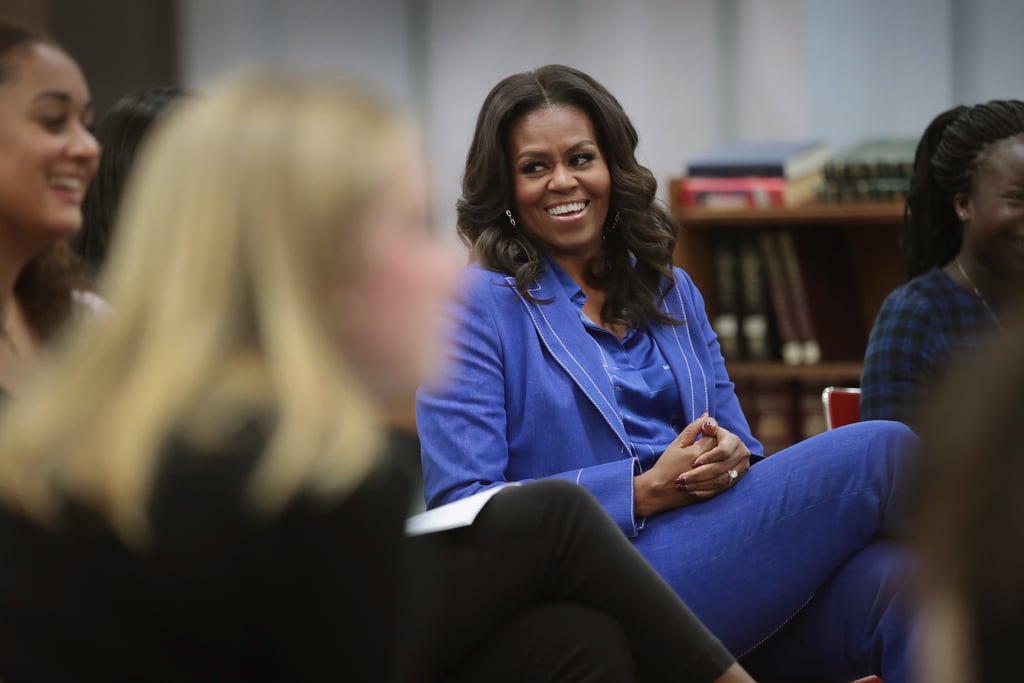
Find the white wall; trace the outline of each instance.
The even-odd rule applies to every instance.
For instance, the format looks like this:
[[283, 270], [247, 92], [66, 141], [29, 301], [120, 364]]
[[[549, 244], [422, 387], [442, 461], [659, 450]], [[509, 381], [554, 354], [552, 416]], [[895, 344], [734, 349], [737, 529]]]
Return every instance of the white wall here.
[[300, 0], [180, 0], [182, 28], [182, 72], [184, 83], [201, 88], [226, 72], [257, 64], [265, 64], [319, 70], [342, 69], [379, 85], [393, 97], [411, 102], [415, 94], [415, 61], [411, 52], [410, 19], [405, 0]]
[[572, 0], [181, 0], [185, 82], [197, 86], [242, 63], [280, 61], [310, 67], [345, 68], [407, 101], [422, 116], [431, 152], [440, 225], [452, 230], [462, 165], [478, 109], [487, 91], [504, 75], [553, 62], [568, 63], [591, 73], [620, 99], [641, 134], [639, 156], [662, 182], [682, 172], [687, 158], [726, 138], [821, 138], [837, 149], [872, 134], [919, 134], [934, 115], [955, 103], [1024, 96], [1024, 43], [1017, 34], [1024, 23], [1024, 2], [1016, 0]]
[[513, 3], [506, 0], [434, 0], [429, 29], [427, 133], [433, 147], [441, 225], [454, 227], [454, 202], [457, 197], [462, 168], [478, 111], [486, 94], [502, 77], [550, 63], [564, 63], [587, 71], [610, 89], [629, 113], [641, 136], [639, 157], [661, 177], [681, 174], [684, 158], [705, 148], [716, 132], [718, 74], [714, 40], [717, 15], [715, 0], [641, 0], [625, 3], [608, 0], [529, 0]]
[[1024, 25], [1024, 3], [1020, 0], [953, 0], [954, 41], [955, 57], [951, 68], [954, 78], [954, 99], [956, 103], [972, 104], [993, 99], [1024, 99], [1024, 41], [1021, 36]]
[[827, 138], [838, 149], [866, 136], [884, 134], [919, 135], [933, 116], [952, 105], [952, 35], [951, 14], [948, 0], [857, 0], [808, 0], [806, 10], [808, 134]]

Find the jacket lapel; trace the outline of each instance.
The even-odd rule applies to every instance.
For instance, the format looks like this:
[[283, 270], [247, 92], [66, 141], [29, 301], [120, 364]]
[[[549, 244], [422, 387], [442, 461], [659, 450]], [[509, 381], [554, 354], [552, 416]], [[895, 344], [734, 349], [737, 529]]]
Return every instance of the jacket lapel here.
[[[586, 398], [602, 416], [604, 421], [615, 434], [627, 452], [632, 452], [618, 407], [614, 399], [614, 388], [603, 366], [603, 361], [599, 350], [580, 320], [577, 308], [567, 297], [556, 275], [548, 268], [537, 283], [530, 289], [530, 293], [540, 301], [551, 300], [551, 303], [534, 303], [520, 296], [521, 301], [533, 323], [545, 349], [555, 360], [558, 366], [568, 374]], [[515, 279], [510, 277], [505, 279], [514, 289]]]
[[701, 354], [696, 346], [701, 338], [692, 327], [696, 322], [683, 305], [683, 299], [678, 285], [674, 285], [662, 303], [662, 311], [684, 323], [676, 326], [664, 325], [652, 325], [652, 336], [667, 360], [680, 391], [683, 413], [689, 423], [706, 411], [711, 412], [708, 378], [704, 365], [700, 362]]

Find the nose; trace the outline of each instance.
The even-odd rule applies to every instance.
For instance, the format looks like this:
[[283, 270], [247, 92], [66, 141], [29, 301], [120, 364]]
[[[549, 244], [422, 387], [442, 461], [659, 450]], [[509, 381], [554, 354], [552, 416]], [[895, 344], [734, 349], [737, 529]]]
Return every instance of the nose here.
[[553, 189], [561, 190], [572, 189], [577, 185], [576, 179], [570, 168], [563, 164], [557, 164], [553, 170], [550, 184]]
[[100, 153], [100, 144], [90, 130], [82, 124], [78, 123], [73, 131], [68, 150], [72, 156], [89, 161], [97, 159]]

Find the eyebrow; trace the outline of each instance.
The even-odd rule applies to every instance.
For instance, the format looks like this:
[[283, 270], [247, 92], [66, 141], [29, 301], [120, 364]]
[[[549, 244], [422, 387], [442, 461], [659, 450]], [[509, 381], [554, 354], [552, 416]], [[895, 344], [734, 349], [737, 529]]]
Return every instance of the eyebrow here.
[[[567, 149], [567, 153], [571, 153], [584, 146], [591, 145], [596, 146], [596, 143], [588, 139], [583, 139], [574, 144]], [[522, 158], [532, 158], [544, 156], [543, 153], [532, 150], [526, 150], [518, 155], [515, 160], [517, 164]]]
[[48, 90], [40, 93], [33, 98], [34, 103], [35, 102], [54, 99], [61, 101], [63, 103], [70, 103], [71, 97], [68, 93], [61, 91]]
[[[71, 95], [64, 91], [52, 90], [48, 90], [40, 93], [33, 98], [33, 102], [36, 103], [51, 100], [56, 100], [65, 105], [70, 105], [72, 101]], [[89, 116], [94, 113], [93, 103], [90, 99], [83, 106], [81, 111], [83, 115]]]

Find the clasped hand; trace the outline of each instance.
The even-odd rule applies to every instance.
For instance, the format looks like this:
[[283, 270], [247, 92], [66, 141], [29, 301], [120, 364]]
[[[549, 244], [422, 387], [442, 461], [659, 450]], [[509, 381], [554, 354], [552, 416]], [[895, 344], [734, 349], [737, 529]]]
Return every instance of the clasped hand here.
[[[706, 413], [684, 428], [659, 458], [652, 468], [634, 478], [634, 512], [639, 516], [646, 516], [711, 498], [734, 485], [750, 468], [750, 451], [738, 437], [722, 427]], [[738, 473], [735, 479], [730, 474], [730, 470]]]

